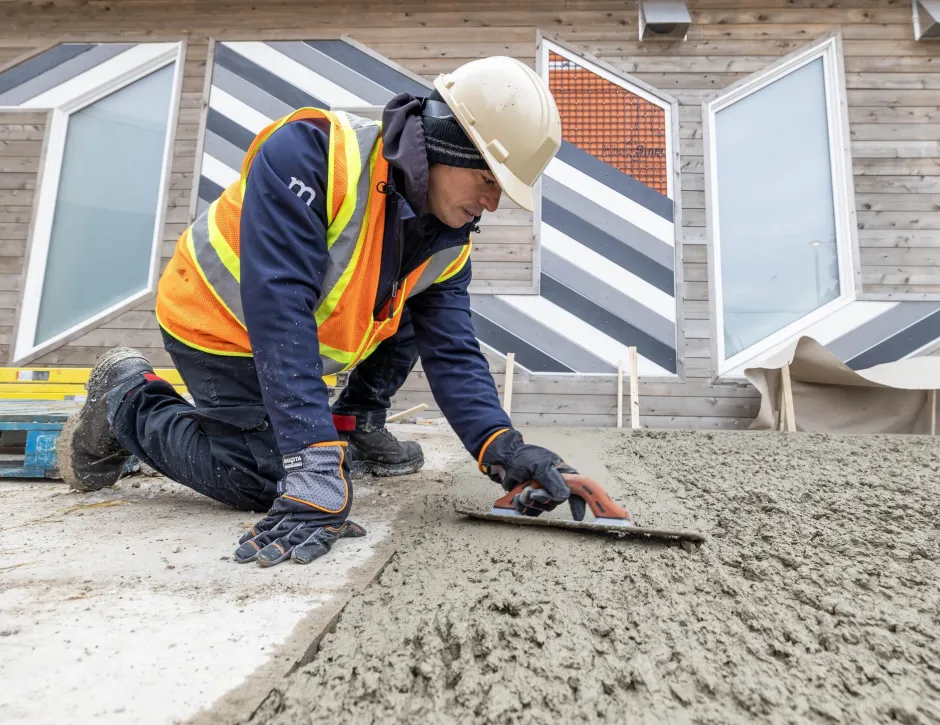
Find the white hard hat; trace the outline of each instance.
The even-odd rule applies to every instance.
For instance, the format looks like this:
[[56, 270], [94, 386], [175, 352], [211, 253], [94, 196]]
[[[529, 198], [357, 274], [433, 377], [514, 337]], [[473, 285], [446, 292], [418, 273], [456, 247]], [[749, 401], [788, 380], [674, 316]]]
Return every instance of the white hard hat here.
[[532, 211], [534, 207], [533, 187], [559, 149], [561, 141], [561, 122], [555, 101], [546, 84], [534, 71], [520, 61], [505, 56], [495, 56], [469, 62], [451, 73], [439, 75], [434, 82], [435, 87], [458, 121], [460, 125], [480, 152], [506, 194], [522, 208]]

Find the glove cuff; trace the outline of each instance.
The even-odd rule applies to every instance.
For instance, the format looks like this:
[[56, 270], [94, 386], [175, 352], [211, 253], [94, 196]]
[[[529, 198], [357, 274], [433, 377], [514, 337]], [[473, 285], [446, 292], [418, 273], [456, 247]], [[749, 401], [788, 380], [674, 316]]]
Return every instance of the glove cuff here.
[[296, 453], [282, 457], [282, 462], [286, 475], [278, 484], [278, 493], [283, 498], [304, 504], [322, 512], [333, 514], [343, 511], [349, 502], [350, 488], [344, 472], [345, 441], [328, 441], [315, 444]]
[[513, 451], [524, 443], [521, 433], [511, 428], [505, 428], [497, 431], [488, 438], [481, 449], [477, 459], [479, 470], [487, 475], [489, 465], [496, 463], [504, 463], [510, 459]]

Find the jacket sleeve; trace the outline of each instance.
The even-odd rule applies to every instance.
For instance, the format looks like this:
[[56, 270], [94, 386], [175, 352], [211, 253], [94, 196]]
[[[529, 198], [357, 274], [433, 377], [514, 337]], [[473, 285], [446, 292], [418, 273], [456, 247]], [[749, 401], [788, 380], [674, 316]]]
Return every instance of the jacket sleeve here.
[[245, 319], [264, 402], [282, 454], [295, 452], [314, 443], [337, 439], [320, 357], [314, 306], [320, 293], [328, 259], [326, 239], [327, 219], [326, 207], [330, 124], [295, 120], [274, 132], [258, 151], [248, 175], [240, 222], [241, 295]]
[[408, 301], [413, 323], [418, 351], [435, 400], [466, 449], [476, 458], [484, 445], [493, 433], [513, 426], [500, 404], [497, 389], [486, 358], [481, 351], [473, 328], [468, 287], [472, 274], [469, 259], [457, 274], [442, 282], [434, 284]]

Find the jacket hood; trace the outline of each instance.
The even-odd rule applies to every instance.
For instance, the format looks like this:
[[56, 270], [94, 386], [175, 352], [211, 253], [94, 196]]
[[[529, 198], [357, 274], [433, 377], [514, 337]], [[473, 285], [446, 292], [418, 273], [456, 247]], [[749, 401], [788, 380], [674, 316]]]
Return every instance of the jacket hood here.
[[393, 173], [392, 180], [398, 186], [419, 219], [423, 215], [428, 193], [428, 171], [429, 167], [423, 125], [421, 119], [421, 100], [408, 93], [401, 93], [392, 98], [386, 105], [383, 112], [383, 155], [388, 162]]

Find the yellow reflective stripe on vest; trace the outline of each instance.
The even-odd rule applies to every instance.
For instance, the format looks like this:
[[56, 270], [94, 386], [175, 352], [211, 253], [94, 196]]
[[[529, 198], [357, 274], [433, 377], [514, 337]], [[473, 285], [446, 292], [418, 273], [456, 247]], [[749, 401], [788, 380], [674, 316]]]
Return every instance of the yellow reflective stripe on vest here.
[[[330, 239], [330, 230], [334, 221], [334, 214], [336, 189], [334, 181], [335, 177], [335, 170], [336, 146], [331, 134], [330, 150], [327, 161], [326, 213], [327, 229], [327, 244], [329, 249]], [[335, 125], [331, 125], [331, 132], [335, 130]], [[347, 157], [347, 169], [349, 167]]]
[[222, 263], [236, 282], [240, 284], [240, 259], [231, 248], [225, 240], [220, 231], [216, 222], [215, 216], [216, 206], [219, 201], [215, 201], [208, 209], [208, 238], [219, 258]]
[[358, 259], [359, 244], [366, 230], [366, 221], [369, 217], [367, 206], [370, 195], [370, 183], [378, 148], [376, 144], [381, 128], [373, 122], [362, 119], [350, 119], [343, 113], [342, 118], [350, 127], [343, 127], [346, 139], [347, 177], [347, 193], [335, 222], [327, 229], [327, 240], [329, 255], [320, 296], [317, 303], [318, 313], [317, 318], [318, 324], [328, 316], [347, 287], [354, 268], [349, 262]]
[[[302, 107], [275, 122], [273, 126], [265, 133], [263, 137], [259, 134], [252, 143], [242, 163], [240, 181], [240, 188], [241, 198], [244, 198], [247, 182], [248, 171], [256, 154], [265, 141], [276, 131], [296, 117], [309, 110], [313, 110], [323, 114], [330, 122], [334, 126], [337, 122], [336, 116], [332, 112], [321, 109], [314, 109], [311, 107]], [[328, 209], [328, 218], [331, 213]], [[332, 173], [332, 166], [330, 170]]]
[[467, 243], [463, 248], [461, 252], [450, 266], [446, 268], [442, 274], [434, 280], [434, 284], [443, 282], [455, 276], [464, 266], [469, 258], [472, 247], [472, 243]]
[[338, 144], [335, 139], [332, 140], [329, 162], [327, 190], [328, 218], [328, 225], [326, 237], [327, 249], [332, 248], [356, 211], [359, 196], [355, 177], [349, 178], [362, 168], [362, 156], [361, 147], [358, 141], [356, 132], [352, 129], [345, 126], [335, 125], [331, 128], [333, 133], [342, 133], [344, 138], [345, 165], [347, 175], [345, 196], [335, 218], [330, 220], [335, 199], [335, 161]]
[[321, 341], [319, 344], [319, 350], [323, 366], [324, 374], [333, 374], [344, 371], [348, 367], [357, 359], [360, 351], [351, 352], [339, 350], [326, 344]]
[[355, 169], [358, 174], [354, 193], [351, 187], [347, 192], [347, 198], [355, 194], [355, 209], [350, 219], [343, 227], [329, 254], [320, 297], [317, 302], [315, 317], [319, 325], [332, 313], [349, 284], [358, 263], [370, 216], [370, 184], [379, 147], [375, 142], [380, 131], [376, 125], [371, 128], [359, 128], [355, 133], [357, 140], [355, 145], [359, 165], [347, 168]]
[[[245, 322], [240, 293], [240, 270], [239, 261], [227, 244], [211, 220], [218, 202], [216, 201], [193, 223], [187, 233], [186, 242], [191, 255], [196, 262], [197, 269], [216, 298], [244, 329]], [[234, 273], [231, 266], [234, 257]]]
[[423, 291], [435, 283], [444, 281], [455, 275], [464, 265], [469, 257], [471, 243], [462, 246], [445, 249], [433, 255], [422, 272], [409, 294], [409, 298]]

